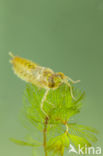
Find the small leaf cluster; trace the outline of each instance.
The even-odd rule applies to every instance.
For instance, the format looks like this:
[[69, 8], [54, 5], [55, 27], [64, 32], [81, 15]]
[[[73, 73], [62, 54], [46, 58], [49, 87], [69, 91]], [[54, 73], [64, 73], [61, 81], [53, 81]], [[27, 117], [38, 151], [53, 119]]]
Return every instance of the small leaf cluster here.
[[[73, 88], [73, 93], [77, 100], [75, 102], [72, 97], [70, 92], [70, 88], [65, 84], [61, 85], [61, 86], [54, 90], [51, 89], [48, 94], [44, 103], [44, 108], [43, 106], [44, 111], [48, 114], [49, 118], [48, 119], [42, 111], [41, 110], [40, 105], [46, 89], [42, 89], [30, 84], [27, 84], [24, 94], [24, 113], [26, 120], [28, 120], [36, 129], [38, 133], [42, 133], [46, 123], [46, 136], [47, 134], [46, 147], [47, 153], [55, 155], [59, 155], [63, 156], [65, 150], [69, 150], [69, 145], [72, 144], [74, 145], [76, 149], [78, 149], [78, 145], [79, 143], [82, 147], [86, 145], [85, 144], [89, 147], [92, 146], [92, 143], [97, 141], [96, 135], [97, 131], [95, 129], [75, 123], [71, 120], [76, 114], [80, 113], [81, 105], [82, 107], [82, 102], [84, 95], [85, 94], [81, 92], [77, 89]], [[42, 146], [43, 148], [43, 142], [39, 142], [35, 140], [32, 139], [31, 142], [20, 141], [13, 139], [11, 140], [17, 144], [29, 146], [34, 147]]]

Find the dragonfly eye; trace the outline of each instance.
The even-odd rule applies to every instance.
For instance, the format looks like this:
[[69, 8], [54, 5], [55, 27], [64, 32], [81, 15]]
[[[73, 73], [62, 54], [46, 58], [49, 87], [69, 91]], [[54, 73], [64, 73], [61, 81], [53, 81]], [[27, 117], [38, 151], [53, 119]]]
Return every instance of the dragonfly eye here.
[[58, 72], [57, 75], [59, 77], [62, 79], [64, 79], [64, 74], [60, 72]]

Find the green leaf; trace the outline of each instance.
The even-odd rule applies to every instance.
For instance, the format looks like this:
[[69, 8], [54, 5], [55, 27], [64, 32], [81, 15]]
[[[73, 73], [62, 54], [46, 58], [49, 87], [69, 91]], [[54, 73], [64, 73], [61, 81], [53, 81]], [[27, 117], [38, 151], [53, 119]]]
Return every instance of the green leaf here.
[[63, 155], [64, 152], [64, 148], [69, 148], [69, 138], [66, 133], [63, 134], [59, 136], [55, 136], [57, 137], [50, 139], [47, 145], [47, 150], [49, 151], [53, 151], [54, 153], [58, 153]]
[[89, 141], [84, 138], [79, 136], [78, 136], [70, 134], [69, 135], [70, 139], [73, 144], [75, 145], [76, 149], [78, 149], [78, 145], [81, 145], [81, 147], [85, 147], [86, 144], [88, 148], [89, 147], [92, 145], [88, 142]]
[[97, 141], [97, 137], [94, 135], [98, 133], [96, 129], [82, 125], [74, 124], [68, 124], [68, 126], [72, 129], [79, 135], [81, 135], [81, 136], [86, 138], [93, 142], [96, 142]]
[[80, 125], [76, 124], [75, 126], [80, 129], [89, 131], [93, 133], [98, 134], [99, 132], [94, 128], [88, 126], [82, 125]]
[[[82, 94], [78, 91], [77, 97], [78, 95], [78, 99], [76, 102], [72, 99], [69, 87], [67, 85], [63, 84], [58, 88], [54, 90], [51, 89], [46, 98], [43, 109], [47, 113], [50, 118], [49, 117], [49, 122], [54, 123], [52, 122], [58, 123], [58, 121], [67, 120], [74, 115], [80, 112], [81, 103], [82, 97], [83, 99], [83, 94]], [[27, 117], [30, 121], [32, 123], [36, 123], [38, 122], [42, 124], [43, 123], [44, 123], [45, 116], [43, 112], [42, 112], [40, 108], [41, 102], [42, 99], [45, 92], [45, 89], [41, 89], [37, 87], [30, 84], [28, 84], [26, 90], [24, 99], [25, 112]]]
[[18, 145], [25, 146], [30, 146], [34, 147], [41, 146], [41, 144], [35, 143], [31, 143], [19, 140], [13, 139], [15, 138], [10, 138], [10, 142], [11, 141], [16, 144]]

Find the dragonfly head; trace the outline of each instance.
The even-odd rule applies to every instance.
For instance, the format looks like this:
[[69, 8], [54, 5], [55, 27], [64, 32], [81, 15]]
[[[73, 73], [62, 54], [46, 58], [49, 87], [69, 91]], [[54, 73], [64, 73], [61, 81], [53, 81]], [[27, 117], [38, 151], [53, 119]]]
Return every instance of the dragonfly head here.
[[49, 85], [47, 85], [51, 88], [55, 89], [59, 87], [65, 80], [66, 79], [68, 79], [66, 77], [63, 73], [59, 72], [54, 74], [53, 74], [50, 76], [48, 78]]

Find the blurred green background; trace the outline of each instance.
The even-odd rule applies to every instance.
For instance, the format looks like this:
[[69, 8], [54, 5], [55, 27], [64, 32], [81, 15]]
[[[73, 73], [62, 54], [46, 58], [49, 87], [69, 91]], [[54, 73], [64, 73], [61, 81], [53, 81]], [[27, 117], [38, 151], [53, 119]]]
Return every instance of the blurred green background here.
[[103, 0], [0, 0], [0, 84], [0, 151], [0, 156], [16, 156], [20, 155], [24, 156], [28, 156], [32, 155], [31, 148], [17, 146], [8, 140], [10, 137], [23, 138], [25, 134], [29, 133], [21, 124], [19, 117], [19, 113], [21, 109], [22, 105], [22, 98], [25, 86], [25, 82], [24, 82], [19, 79], [13, 74], [9, 60], [8, 52], [11, 51], [15, 54], [32, 60], [36, 62], [41, 65], [46, 66], [51, 68], [55, 71], [61, 71], [75, 80], [80, 79], [81, 83], [76, 86], [86, 91], [86, 97], [84, 101], [84, 105], [79, 115], [77, 120], [79, 123], [94, 127], [100, 131], [98, 145], [103, 147], [103, 139], [102, 135], [103, 131], [103, 99], [103, 54]]

